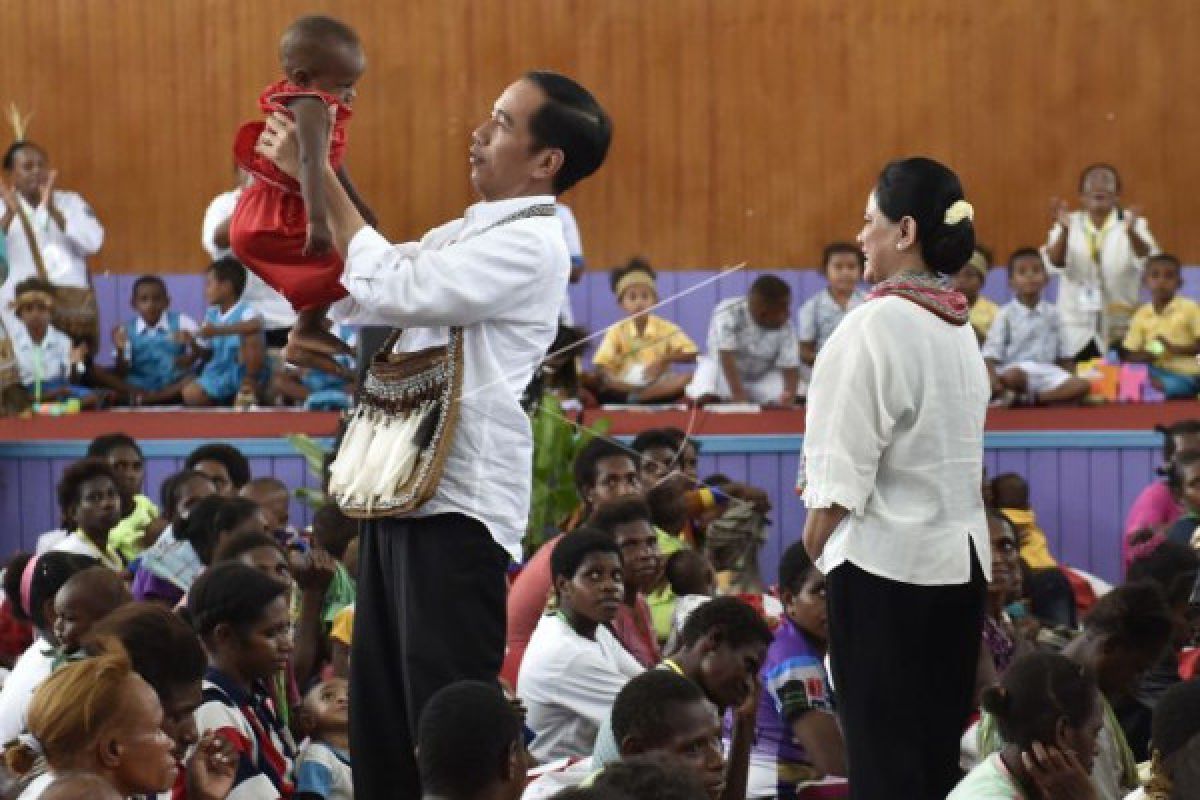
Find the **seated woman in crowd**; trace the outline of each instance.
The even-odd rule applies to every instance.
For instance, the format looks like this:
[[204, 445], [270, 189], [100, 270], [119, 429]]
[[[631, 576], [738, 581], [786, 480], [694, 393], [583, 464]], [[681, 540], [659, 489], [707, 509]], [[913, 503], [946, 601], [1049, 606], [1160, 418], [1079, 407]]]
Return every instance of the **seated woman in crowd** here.
[[77, 554], [95, 559], [108, 568], [121, 573], [125, 567], [125, 562], [109, 540], [110, 533], [121, 519], [121, 505], [117, 477], [107, 461], [95, 458], [88, 458], [74, 463], [65, 469], [57, 487], [58, 502], [63, 519], [72, 521], [73, 531], [53, 545], [52, 550]]
[[[1100, 693], [1101, 729], [1091, 775], [1098, 799], [1118, 800], [1138, 785], [1136, 762], [1114, 709], [1132, 698], [1144, 673], [1158, 661], [1171, 636], [1172, 618], [1159, 589], [1153, 585], [1137, 584], [1118, 587], [1100, 599], [1085, 621], [1083, 633], [1064, 649], [1063, 655], [1095, 677]], [[986, 758], [1003, 748], [1008, 741], [999, 727], [999, 719], [991, 713], [985, 701], [985, 711], [979, 723], [980, 758]]]
[[1125, 521], [1122, 547], [1123, 563], [1127, 567], [1131, 559], [1129, 536], [1145, 527], [1158, 532], [1177, 520], [1183, 512], [1178, 489], [1178, 476], [1175, 461], [1179, 454], [1195, 450], [1200, 452], [1200, 419], [1186, 419], [1167, 426], [1156, 426], [1155, 431], [1163, 436], [1163, 461], [1158, 471], [1165, 478], [1149, 485], [1138, 495], [1130, 509]]
[[988, 600], [985, 612], [977, 685], [979, 692], [995, 684], [1015, 658], [1027, 651], [1031, 644], [1021, 633], [1009, 613], [1009, 606], [1022, 595], [1022, 577], [1016, 528], [1004, 515], [989, 511], [988, 522], [992, 553], [992, 577], [988, 587]]
[[617, 694], [628, 680], [644, 671], [642, 666], [623, 648], [607, 627], [617, 615], [624, 589], [620, 551], [611, 536], [595, 529], [579, 529], [561, 539], [552, 554], [551, 568], [559, 611], [541, 618], [525, 652], [518, 678], [517, 693], [528, 710], [527, 723], [536, 735], [529, 750], [542, 763], [564, 757], [585, 757], [591, 753], [599, 727], [608, 715]]
[[27, 709], [34, 692], [53, 669], [54, 651], [60, 644], [54, 631], [56, 625], [55, 604], [56, 595], [72, 576], [98, 563], [95, 559], [75, 554], [60, 552], [48, 552], [40, 555], [13, 559], [5, 573], [4, 588], [17, 618], [27, 620], [32, 624], [36, 638], [20, 657], [0, 690], [0, 742], [7, 744], [25, 729]]
[[[18, 800], [38, 800], [57, 775], [83, 771], [101, 777], [123, 797], [169, 792], [178, 774], [172, 741], [162, 729], [163, 711], [153, 688], [133, 670], [127, 655], [118, 647], [108, 653], [65, 666], [46, 679], [34, 695], [29, 708], [28, 729], [44, 757], [48, 770], [27, 785]], [[5, 749], [5, 758], [11, 770], [24, 775], [33, 767], [35, 751], [22, 741]]]
[[159, 542], [144, 554], [138, 571], [133, 580], [133, 592], [136, 599], [158, 601], [172, 608], [179, 603], [203, 570], [212, 564], [215, 552], [228, 538], [243, 532], [265, 532], [265, 520], [260, 509], [253, 501], [240, 497], [229, 498], [212, 495], [202, 499], [179, 525], [169, 543]]
[[1153, 748], [1150, 779], [1145, 786], [1130, 794], [1125, 800], [1187, 800], [1200, 795], [1200, 681], [1193, 680], [1173, 686], [1163, 696], [1154, 713], [1152, 738]]
[[143, 603], [124, 606], [106, 617], [93, 628], [87, 647], [93, 654], [101, 653], [115, 641], [127, 652], [133, 669], [155, 692], [163, 711], [161, 728], [173, 744], [171, 752], [178, 768], [172, 796], [196, 800], [220, 800], [228, 795], [233, 783], [236, 755], [232, 743], [211, 731], [201, 738], [198, 733], [194, 714], [202, 702], [201, 684], [206, 668], [206, 655], [195, 632], [176, 614], [156, 604]]
[[296, 749], [291, 733], [283, 723], [269, 687], [274, 676], [286, 667], [293, 647], [286, 585], [242, 564], [228, 563], [215, 566], [199, 577], [189, 593], [188, 610], [209, 658], [203, 689], [203, 702], [196, 712], [196, 725], [202, 736], [211, 730], [233, 743], [237, 752], [237, 768], [233, 794], [241, 800], [275, 800], [290, 797], [293, 790], [293, 765]]
[[612, 631], [624, 648], [647, 669], [654, 666], [662, 659], [650, 610], [646, 600], [646, 593], [653, 589], [658, 580], [661, 560], [656, 533], [650, 519], [650, 509], [641, 498], [627, 498], [603, 505], [592, 515], [588, 525], [613, 537], [620, 551], [623, 570], [624, 594], [618, 613], [611, 626]]
[[111, 544], [126, 562], [132, 562], [146, 547], [150, 546], [165, 527], [166, 522], [160, 519], [159, 509], [143, 492], [145, 476], [145, 460], [140, 445], [130, 436], [122, 432], [97, 436], [89, 445], [86, 456], [107, 460], [116, 475], [121, 502], [122, 519], [109, 535]]
[[975, 767], [948, 796], [946, 800], [1098, 800], [1100, 796], [1089, 778], [1097, 750], [1097, 738], [1103, 723], [1102, 700], [1090, 671], [1058, 654], [1032, 653], [1014, 661], [998, 686], [990, 688], [983, 694], [984, 709], [993, 717], [1005, 744]]

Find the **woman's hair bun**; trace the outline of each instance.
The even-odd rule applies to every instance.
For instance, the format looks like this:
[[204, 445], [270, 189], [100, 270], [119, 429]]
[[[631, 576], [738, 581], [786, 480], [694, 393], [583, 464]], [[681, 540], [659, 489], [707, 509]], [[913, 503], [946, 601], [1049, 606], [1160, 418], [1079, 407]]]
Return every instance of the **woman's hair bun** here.
[[964, 193], [957, 175], [946, 166], [929, 158], [915, 157], [890, 162], [880, 174], [875, 191], [876, 202], [881, 212], [894, 222], [908, 216], [917, 222], [917, 235], [923, 259], [930, 268], [943, 275], [954, 275], [965, 265], [975, 251], [975, 228], [971, 215], [953, 215], [957, 220], [947, 223], [947, 212], [959, 201], [964, 200]]

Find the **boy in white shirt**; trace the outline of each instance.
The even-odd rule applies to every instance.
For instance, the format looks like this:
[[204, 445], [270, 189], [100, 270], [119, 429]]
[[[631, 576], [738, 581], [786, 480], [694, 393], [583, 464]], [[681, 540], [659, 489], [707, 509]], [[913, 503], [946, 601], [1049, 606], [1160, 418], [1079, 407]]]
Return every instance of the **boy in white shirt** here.
[[541, 619], [530, 641], [518, 675], [517, 692], [528, 710], [526, 722], [536, 735], [529, 749], [538, 761], [547, 762], [566, 757], [581, 758], [591, 754], [598, 728], [607, 718], [617, 694], [628, 680], [644, 671], [641, 665], [624, 649], [607, 627], [617, 615], [624, 592], [620, 552], [612, 536], [584, 527], [563, 538], [553, 552], [551, 566], [559, 611]]
[[700, 359], [686, 395], [700, 402], [753, 403], [787, 408], [794, 405], [799, 387], [800, 363], [798, 342], [790, 321], [791, 289], [785, 282], [773, 275], [762, 275], [753, 283], [747, 296], [727, 299], [714, 309], [708, 333], [707, 354]]
[[88, 344], [72, 345], [70, 338], [51, 324], [56, 300], [54, 286], [38, 278], [30, 278], [20, 282], [15, 289], [15, 308], [19, 323], [12, 332], [12, 339], [21, 385], [28, 391], [34, 403], [79, 398], [82, 407], [96, 407], [99, 398], [93, 391], [72, 384], [72, 379], [82, 374]]
[[983, 347], [983, 355], [990, 374], [994, 396], [1001, 404], [1010, 405], [1020, 396], [1031, 405], [1077, 402], [1088, 394], [1089, 383], [1073, 375], [1074, 365], [1058, 309], [1042, 300], [1042, 293], [1049, 279], [1040, 254], [1032, 248], [1021, 248], [1009, 260], [1009, 277], [1015, 298], [1000, 309], [989, 331]]

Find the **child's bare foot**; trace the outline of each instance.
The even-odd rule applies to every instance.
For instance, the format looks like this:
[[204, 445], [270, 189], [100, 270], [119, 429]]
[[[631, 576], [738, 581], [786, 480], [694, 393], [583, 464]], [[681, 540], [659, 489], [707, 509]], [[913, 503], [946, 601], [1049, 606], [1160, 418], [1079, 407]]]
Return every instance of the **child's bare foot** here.
[[306, 368], [315, 369], [348, 380], [353, 379], [353, 372], [328, 354], [307, 348], [297, 340], [294, 330], [282, 354], [285, 361], [289, 364], [299, 368]]
[[353, 349], [344, 341], [331, 332], [327, 317], [328, 307], [313, 307], [298, 312], [296, 322], [289, 336], [289, 344], [295, 342], [301, 349], [332, 355], [353, 354]]

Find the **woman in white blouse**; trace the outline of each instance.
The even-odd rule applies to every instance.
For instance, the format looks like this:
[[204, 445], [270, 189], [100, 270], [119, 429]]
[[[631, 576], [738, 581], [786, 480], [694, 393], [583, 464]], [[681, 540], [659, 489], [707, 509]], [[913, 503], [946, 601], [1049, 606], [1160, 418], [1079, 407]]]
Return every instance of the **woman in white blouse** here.
[[847, 746], [853, 798], [943, 798], [958, 782], [957, 745], [970, 710], [990, 561], [990, 545], [981, 491], [984, 419], [989, 395], [988, 379], [962, 295], [947, 288], [945, 278], [963, 267], [974, 249], [973, 212], [953, 171], [930, 159], [912, 158], [887, 164], [869, 198], [859, 240], [866, 257], [866, 279], [876, 285], [865, 304], [850, 312], [817, 356], [809, 394], [802, 480], [808, 515], [803, 538], [808, 551], [827, 577], [832, 673]]
[[[7, 239], [8, 276], [0, 286], [0, 314], [11, 314], [8, 307], [14, 296], [14, 287], [27, 278], [40, 275], [38, 254], [48, 281], [58, 287], [89, 288], [87, 258], [100, 249], [104, 239], [104, 230], [91, 208], [78, 193], [54, 188], [58, 171], [51, 168], [46, 150], [28, 140], [18, 140], [5, 151], [2, 163], [4, 176], [0, 183], [0, 231]], [[10, 329], [16, 322], [15, 317], [6, 316]]]
[[1124, 338], [1131, 317], [1138, 306], [1142, 272], [1148, 256], [1156, 254], [1159, 250], [1146, 221], [1136, 208], [1122, 208], [1120, 203], [1121, 181], [1115, 166], [1100, 163], [1088, 166], [1081, 174], [1079, 185], [1081, 210], [1070, 212], [1065, 201], [1055, 198], [1052, 202], [1054, 224], [1041, 251], [1049, 273], [1061, 276], [1058, 299], [1067, 349], [1078, 358], [1097, 358]]

